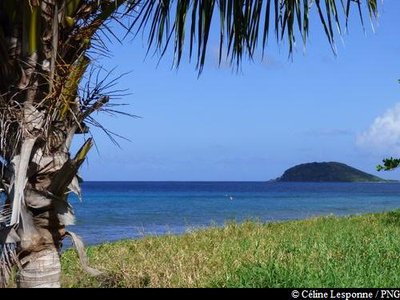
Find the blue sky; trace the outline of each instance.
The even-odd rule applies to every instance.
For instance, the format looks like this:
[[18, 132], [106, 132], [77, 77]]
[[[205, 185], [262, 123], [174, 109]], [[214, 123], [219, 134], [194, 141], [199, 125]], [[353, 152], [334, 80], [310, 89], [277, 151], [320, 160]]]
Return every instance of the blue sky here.
[[296, 164], [315, 161], [339, 161], [386, 178], [400, 178], [400, 173], [376, 173], [375, 167], [383, 157], [400, 155], [400, 86], [397, 81], [400, 77], [399, 1], [389, 0], [381, 7], [379, 20], [374, 34], [368, 22], [365, 35], [357, 18], [351, 18], [350, 32], [343, 37], [344, 42], [337, 38], [338, 56], [334, 56], [315, 16], [311, 23], [311, 31], [306, 50], [299, 42], [292, 60], [288, 59], [286, 44], [277, 46], [272, 39], [264, 61], [244, 62], [241, 73], [234, 72], [224, 64], [217, 68], [217, 43], [210, 45], [207, 65], [201, 77], [197, 78], [194, 64], [183, 63], [178, 70], [171, 70], [171, 56], [167, 55], [157, 67], [158, 57], [145, 57], [145, 44], [140, 38], [122, 45], [115, 43], [110, 46], [111, 59], [100, 58], [98, 63], [109, 69], [116, 67], [115, 73], [131, 72], [119, 81], [118, 88], [128, 88], [131, 94], [118, 101], [129, 104], [124, 110], [142, 117], [138, 119], [100, 115], [95, 117], [107, 127], [132, 141], [120, 141], [121, 149], [113, 145], [99, 129], [92, 128], [98, 150], [93, 150], [81, 173], [86, 180], [138, 180], [142, 181], [177, 180], [205, 180], [260, 181], [278, 177], [286, 169]]

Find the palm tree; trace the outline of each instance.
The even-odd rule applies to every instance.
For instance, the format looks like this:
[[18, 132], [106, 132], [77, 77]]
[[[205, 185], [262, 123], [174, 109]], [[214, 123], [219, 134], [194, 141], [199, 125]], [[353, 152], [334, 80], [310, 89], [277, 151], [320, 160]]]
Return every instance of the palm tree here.
[[93, 52], [102, 52], [105, 34], [114, 34], [108, 24], [113, 20], [135, 34], [141, 32], [146, 33], [149, 49], [159, 50], [162, 57], [170, 44], [173, 49], [175, 66], [179, 65], [184, 52], [184, 45], [188, 43], [189, 57], [196, 57], [199, 74], [203, 69], [211, 30], [218, 30], [220, 41], [220, 59], [225, 55], [233, 66], [239, 66], [244, 55], [252, 58], [257, 47], [265, 48], [272, 29], [277, 41], [284, 39], [288, 41], [289, 53], [293, 52], [297, 35], [305, 44], [309, 29], [309, 15], [315, 8], [330, 45], [334, 48], [334, 25], [341, 35], [353, 6], [359, 11], [361, 19], [365, 10], [373, 19], [377, 13], [377, 0], [371, 0], [264, 0], [78, 0], [1, 0], [0, 5], [0, 151], [2, 208], [0, 212], [0, 286], [6, 286], [12, 267], [18, 266], [17, 281], [18, 287], [60, 287], [60, 252], [62, 240], [68, 235], [72, 237], [82, 257], [81, 261], [88, 272], [97, 273], [87, 266], [79, 238], [66, 230], [66, 226], [73, 223], [73, 212], [67, 196], [70, 191], [79, 194], [78, 170], [93, 143], [91, 138], [87, 139], [75, 155], [71, 155], [70, 148], [74, 135], [88, 132], [87, 124], [98, 125], [91, 116], [93, 112], [107, 109], [110, 97], [99, 84], [91, 89], [82, 87], [82, 79], [92, 61]]

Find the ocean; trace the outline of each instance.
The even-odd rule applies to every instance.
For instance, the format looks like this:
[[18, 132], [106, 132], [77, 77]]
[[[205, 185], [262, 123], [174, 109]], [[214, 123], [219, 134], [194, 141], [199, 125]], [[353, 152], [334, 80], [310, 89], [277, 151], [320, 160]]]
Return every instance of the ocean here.
[[86, 244], [96, 244], [123, 239], [170, 233], [178, 234], [212, 225], [218, 226], [230, 221], [240, 222], [248, 219], [266, 222], [300, 219], [324, 215], [349, 215], [392, 210], [400, 207], [400, 183], [287, 183], [265, 182], [83, 182], [82, 187], [82, 202], [72, 195], [71, 200], [76, 216], [76, 224], [68, 228], [81, 236]]

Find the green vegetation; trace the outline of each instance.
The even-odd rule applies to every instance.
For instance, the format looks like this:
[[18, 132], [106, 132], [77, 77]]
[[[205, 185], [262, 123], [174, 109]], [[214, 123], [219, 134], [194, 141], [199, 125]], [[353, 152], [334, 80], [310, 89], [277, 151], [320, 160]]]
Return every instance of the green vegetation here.
[[385, 182], [389, 181], [359, 170], [342, 163], [334, 162], [314, 162], [312, 163], [308, 163], [297, 165], [285, 171], [283, 175], [275, 180], [277, 181], [282, 182]]
[[62, 283], [64, 287], [383, 287], [398, 286], [400, 279], [400, 210], [385, 213], [346, 217], [321, 217], [298, 221], [264, 224], [256, 222], [246, 222], [242, 224], [231, 223], [221, 228], [213, 228], [197, 231], [180, 236], [171, 235], [105, 244], [88, 248], [88, 255], [92, 265], [104, 271], [104, 275], [98, 278], [91, 278], [81, 270], [76, 253], [72, 250], [66, 251], [62, 258], [63, 276]]

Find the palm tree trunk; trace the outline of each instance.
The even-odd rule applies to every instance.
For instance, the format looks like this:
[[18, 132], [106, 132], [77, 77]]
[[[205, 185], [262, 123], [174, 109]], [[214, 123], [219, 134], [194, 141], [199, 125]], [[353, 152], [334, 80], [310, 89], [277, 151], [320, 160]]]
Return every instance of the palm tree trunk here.
[[[7, 197], [6, 204], [11, 207], [10, 219], [0, 219], [0, 247], [6, 247], [7, 252], [0, 251], [0, 286], [5, 286], [9, 276], [9, 269], [18, 264], [19, 268], [17, 279], [19, 287], [60, 287], [60, 242], [66, 234], [71, 237], [78, 249], [84, 269], [93, 275], [99, 272], [88, 267], [82, 243], [76, 235], [65, 232], [65, 227], [73, 223], [73, 213], [67, 199], [68, 192], [80, 193], [77, 172], [93, 143], [92, 139], [88, 138], [73, 159], [70, 154], [70, 147], [72, 139], [77, 130], [82, 134], [85, 120], [93, 112], [101, 109], [108, 101], [109, 97], [104, 95], [97, 88], [86, 95], [79, 87], [82, 78], [91, 60], [85, 54], [91, 46], [92, 38], [105, 21], [127, 1], [84, 1], [50, 0], [44, 1], [0, 0], [0, 107], [0, 182]], [[11, 238], [11, 228], [16, 236]], [[13, 260], [5, 259], [12, 254]]]
[[[20, 208], [23, 216], [18, 233], [20, 238], [19, 257], [21, 264], [17, 279], [17, 285], [22, 288], [41, 287], [60, 287], [60, 278], [61, 270], [59, 253], [62, 239], [67, 235], [71, 237], [77, 249], [84, 269], [95, 276], [99, 272], [88, 267], [82, 243], [77, 235], [65, 231], [65, 227], [74, 223], [73, 211], [67, 200], [66, 193], [68, 189], [79, 194], [79, 183], [72, 184], [76, 178], [77, 172], [92, 144], [92, 140], [88, 139], [73, 159], [63, 151], [49, 156], [40, 155], [41, 151], [38, 147], [33, 157], [41, 157], [33, 160], [31, 164], [43, 172], [40, 180], [27, 180], [23, 193], [24, 206]], [[23, 175], [29, 177], [30, 171]], [[36, 168], [31, 167], [34, 173]]]
[[60, 258], [59, 254], [55, 247], [49, 249], [45, 249], [39, 252], [33, 252], [24, 258], [27, 262], [17, 274], [17, 286], [20, 288], [60, 288], [60, 283], [61, 271]]
[[60, 287], [60, 278], [61, 272], [60, 257], [61, 241], [65, 234], [65, 216], [70, 214], [67, 207], [67, 202], [60, 202], [45, 196], [28, 184], [25, 188], [24, 195], [25, 201], [28, 211], [25, 221], [31, 222], [33, 229], [29, 231], [22, 222], [22, 227], [18, 232], [21, 239], [19, 252], [20, 266], [17, 275], [17, 286], [23, 288], [55, 288]]

